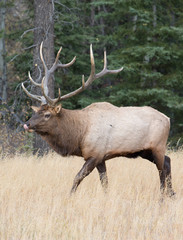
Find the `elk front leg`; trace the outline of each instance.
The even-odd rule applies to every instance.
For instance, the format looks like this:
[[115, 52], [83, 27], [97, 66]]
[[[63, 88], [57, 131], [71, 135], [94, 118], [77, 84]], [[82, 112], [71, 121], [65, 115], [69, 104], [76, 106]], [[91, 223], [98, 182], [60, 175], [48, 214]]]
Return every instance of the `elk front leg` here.
[[105, 192], [106, 192], [108, 185], [108, 179], [106, 171], [106, 165], [104, 160], [103, 162], [97, 165], [96, 167], [99, 173], [99, 175], [102, 186], [103, 187]]
[[91, 173], [96, 166], [96, 159], [91, 157], [91, 158], [88, 159], [85, 163], [82, 168], [78, 173], [75, 178], [74, 181], [71, 191], [71, 193], [74, 193], [76, 190], [78, 186], [85, 177]]

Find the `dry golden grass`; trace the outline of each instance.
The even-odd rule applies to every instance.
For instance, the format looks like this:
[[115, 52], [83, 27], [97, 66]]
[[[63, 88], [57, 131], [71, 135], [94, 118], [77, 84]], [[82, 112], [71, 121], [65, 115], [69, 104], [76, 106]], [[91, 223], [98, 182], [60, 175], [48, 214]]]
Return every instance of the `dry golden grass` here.
[[155, 166], [149, 162], [140, 158], [136, 159], [117, 158], [107, 162], [108, 175], [109, 179], [109, 190], [107, 194], [104, 194], [99, 181], [98, 172], [95, 170], [87, 177], [83, 181], [79, 187], [75, 195], [71, 197], [69, 195], [74, 177], [84, 163], [82, 159], [78, 158], [63, 158], [55, 154], [50, 154], [41, 159], [31, 156], [16, 156], [12, 158], [7, 158], [0, 162], [0, 240], [27, 240], [31, 239], [52, 240], [135, 240], [149, 239], [147, 240], [183, 239], [183, 151], [173, 152], [169, 154], [172, 159], [172, 168], [173, 186], [177, 194], [174, 200], [167, 198], [161, 203], [159, 200], [159, 181], [158, 172]]

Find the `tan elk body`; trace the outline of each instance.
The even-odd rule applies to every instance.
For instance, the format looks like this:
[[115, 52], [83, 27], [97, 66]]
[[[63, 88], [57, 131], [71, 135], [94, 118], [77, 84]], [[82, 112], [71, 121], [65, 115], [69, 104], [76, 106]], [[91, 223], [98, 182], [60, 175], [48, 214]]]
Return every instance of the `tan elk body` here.
[[[122, 155], [124, 156], [128, 154], [138, 152], [142, 150], [147, 150], [162, 151], [163, 156], [165, 155], [166, 145], [167, 140], [169, 132], [169, 127], [170, 125], [169, 120], [166, 116], [154, 109], [150, 107], [122, 107], [118, 108], [108, 103], [95, 103], [84, 109], [84, 112], [87, 112], [86, 116], [88, 127], [85, 135], [84, 142], [83, 155], [85, 159], [93, 155], [100, 159], [106, 159], [116, 155]], [[164, 158], [159, 164], [163, 166]]]
[[[61, 96], [59, 90], [59, 97], [55, 99], [48, 98], [48, 90], [46, 90], [47, 83], [49, 79], [50, 74], [54, 72], [57, 67], [68, 67], [76, 60], [74, 59], [68, 64], [58, 64], [59, 51], [57, 55], [56, 60], [52, 68], [48, 70], [44, 61], [42, 51], [42, 44], [39, 52], [45, 69], [45, 77], [43, 77], [41, 84], [36, 84], [42, 88], [43, 96], [38, 96], [30, 94], [22, 84], [22, 86], [26, 93], [32, 98], [36, 99], [43, 104], [39, 107], [32, 107], [36, 113], [32, 117], [24, 126], [25, 130], [30, 131], [34, 131], [41, 135], [42, 138], [47, 141], [56, 152], [64, 156], [69, 155], [75, 155], [84, 157], [85, 163], [75, 178], [72, 189], [72, 193], [76, 190], [81, 181], [96, 167], [98, 171], [103, 186], [106, 187], [108, 182], [105, 161], [118, 156], [123, 156], [133, 158], [140, 156], [156, 164], [158, 170], [160, 175], [160, 186], [162, 193], [167, 188], [168, 195], [174, 195], [171, 182], [171, 171], [170, 158], [165, 155], [167, 139], [169, 134], [170, 124], [169, 118], [162, 113], [148, 106], [142, 107], [118, 107], [106, 102], [94, 103], [81, 110], [71, 110], [63, 109], [60, 103], [58, 106], [56, 103], [71, 96], [75, 95], [87, 88], [91, 83], [95, 79], [109, 73], [119, 73], [122, 69], [115, 70], [107, 70], [106, 54], [104, 54], [104, 69], [99, 73], [95, 75], [95, 68], [92, 48], [90, 48], [91, 64], [91, 73], [85, 84], [83, 76], [82, 81], [82, 87], [67, 95]], [[30, 80], [35, 83], [29, 74]]]

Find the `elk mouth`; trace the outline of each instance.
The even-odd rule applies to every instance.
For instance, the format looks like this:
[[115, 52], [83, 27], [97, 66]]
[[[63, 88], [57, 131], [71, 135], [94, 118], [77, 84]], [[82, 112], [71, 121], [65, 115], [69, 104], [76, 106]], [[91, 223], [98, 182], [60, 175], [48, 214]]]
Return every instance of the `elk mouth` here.
[[28, 124], [24, 124], [23, 126], [26, 131], [29, 132], [34, 132], [35, 130], [34, 129], [30, 129], [27, 125]]

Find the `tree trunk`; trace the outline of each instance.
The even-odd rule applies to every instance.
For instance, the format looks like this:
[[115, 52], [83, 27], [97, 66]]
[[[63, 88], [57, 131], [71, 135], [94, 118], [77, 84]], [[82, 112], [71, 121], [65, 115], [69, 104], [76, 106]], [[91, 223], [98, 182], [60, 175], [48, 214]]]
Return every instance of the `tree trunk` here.
[[170, 26], [174, 27], [175, 25], [175, 15], [174, 11], [170, 11], [171, 18], [170, 22]]
[[[3, 102], [6, 102], [7, 100], [7, 83], [6, 72], [6, 68], [5, 53], [6, 55], [5, 44], [4, 36], [5, 30], [5, 15], [6, 11], [5, 10], [5, 6], [1, 6], [3, 7], [0, 7], [0, 34], [1, 32], [0, 41], [0, 96]], [[5, 5], [6, 1], [7, 0], [2, 0], [4, 1], [0, 1], [1, 2]]]
[[137, 25], [138, 15], [134, 15], [132, 19], [133, 25], [133, 32], [135, 32], [137, 28]]
[[157, 12], [156, 1], [154, 0], [153, 7], [153, 27], [156, 28], [157, 22]]
[[[104, 26], [104, 22], [103, 17], [100, 17], [99, 22], [101, 30], [101, 33], [104, 37], [105, 33]], [[98, 12], [101, 12], [101, 8], [102, 7], [98, 6]]]
[[[53, 65], [54, 61], [54, 16], [53, 18], [54, 12], [54, 5], [53, 1], [49, 0], [50, 1], [40, 0], [34, 0], [34, 14], [35, 12], [34, 21], [34, 25], [35, 29], [34, 34], [34, 44], [35, 46], [33, 56], [33, 62], [34, 66], [33, 77], [35, 79], [37, 79], [39, 75], [39, 71], [37, 66], [39, 66], [41, 70], [42, 76], [43, 78], [44, 74], [44, 71], [42, 63], [40, 57], [40, 52], [39, 54], [40, 46], [40, 45], [43, 40], [43, 52], [44, 58], [48, 68], [49, 68]], [[37, 152], [42, 155], [48, 151], [48, 145], [37, 135], [35, 135], [34, 142], [34, 151]], [[49, 79], [48, 83], [48, 87], [49, 91], [48, 95], [53, 98], [54, 96], [54, 76], [53, 76]], [[34, 88], [34, 92], [39, 95], [42, 95], [41, 90], [41, 89]]]
[[[91, 18], [90, 23], [90, 25], [93, 27], [95, 23], [95, 7], [92, 5], [91, 6], [91, 15], [90, 20]], [[92, 1], [90, 2], [92, 3]]]

